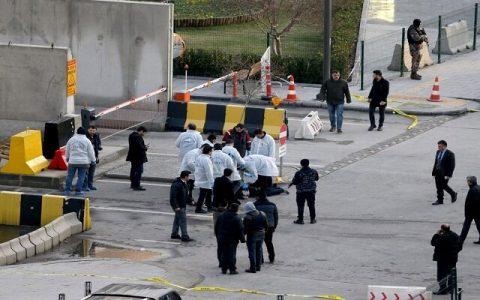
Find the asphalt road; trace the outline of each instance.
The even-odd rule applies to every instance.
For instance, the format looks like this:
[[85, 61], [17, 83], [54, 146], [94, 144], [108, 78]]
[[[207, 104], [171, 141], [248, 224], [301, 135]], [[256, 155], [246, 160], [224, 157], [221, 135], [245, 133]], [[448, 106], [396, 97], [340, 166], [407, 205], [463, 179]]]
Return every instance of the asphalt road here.
[[[78, 254], [78, 244], [85, 241], [140, 251], [145, 250], [161, 253], [160, 257], [141, 262], [123, 261], [124, 270], [138, 271], [143, 264], [160, 268], [159, 273], [178, 284], [186, 286], [198, 285], [259, 290], [281, 294], [286, 293], [315, 295], [324, 294], [337, 294], [349, 299], [366, 299], [368, 285], [425, 286], [434, 287], [436, 270], [432, 257], [433, 249], [430, 245], [430, 238], [443, 222], [451, 222], [453, 230], [459, 232], [463, 218], [463, 200], [466, 194], [464, 178], [478, 170], [477, 149], [473, 146], [471, 137], [478, 135], [480, 124], [474, 113], [445, 123], [439, 122], [434, 129], [408, 137], [402, 142], [391, 145], [351, 163], [321, 178], [318, 185], [317, 202], [318, 224], [298, 226], [292, 223], [296, 216], [295, 194], [283, 195], [270, 198], [278, 205], [280, 212], [280, 223], [274, 237], [278, 260], [272, 265], [266, 264], [260, 273], [250, 274], [242, 272], [249, 265], [245, 244], [239, 246], [237, 266], [241, 273], [235, 277], [221, 274], [216, 261], [216, 242], [213, 233], [211, 216], [197, 215], [189, 208], [188, 224], [190, 236], [197, 240], [192, 243], [180, 243], [169, 239], [173, 216], [168, 200], [169, 185], [163, 183], [145, 182], [146, 192], [132, 192], [128, 181], [101, 177], [95, 184], [100, 190], [91, 193], [93, 229], [78, 236], [55, 251], [26, 262], [43, 263], [46, 269], [50, 263], [66, 262], [61, 266], [67, 273], [72, 258], [83, 259]], [[353, 153], [364, 150], [404, 133], [408, 121], [398, 116], [388, 116], [384, 132], [367, 132], [368, 123], [364, 114], [348, 113], [344, 135], [323, 133], [313, 142], [290, 140], [286, 161], [293, 164], [308, 156], [319, 168]], [[441, 138], [445, 138], [457, 156], [457, 168], [451, 185], [459, 192], [459, 201], [453, 205], [447, 201], [443, 207], [431, 207], [436, 193], [430, 174], [436, 143]], [[473, 227], [458, 263], [461, 286], [466, 290], [463, 299], [474, 300], [480, 292], [480, 267], [477, 262], [479, 247], [471, 243], [477, 236]], [[176, 152], [172, 142], [176, 135], [172, 133], [151, 133], [147, 139], [151, 145], [151, 152], [171, 157]], [[198, 292], [186, 292], [182, 295], [186, 299], [276, 299], [272, 296]], [[92, 265], [106, 260], [93, 256], [84, 261], [106, 276], [100, 280], [93, 278], [95, 288], [112, 281], [129, 281], [125, 277], [116, 278], [114, 269]], [[161, 171], [176, 172], [175, 161], [158, 159], [146, 166], [146, 171], [155, 174]], [[55, 288], [77, 285], [83, 279], [73, 277]], [[119, 135], [106, 142], [115, 145], [125, 144], [124, 136]], [[432, 118], [423, 118], [420, 123], [436, 121]], [[45, 280], [41, 277], [33, 286], [42, 284]], [[293, 120], [292, 127], [298, 126], [298, 120]]]

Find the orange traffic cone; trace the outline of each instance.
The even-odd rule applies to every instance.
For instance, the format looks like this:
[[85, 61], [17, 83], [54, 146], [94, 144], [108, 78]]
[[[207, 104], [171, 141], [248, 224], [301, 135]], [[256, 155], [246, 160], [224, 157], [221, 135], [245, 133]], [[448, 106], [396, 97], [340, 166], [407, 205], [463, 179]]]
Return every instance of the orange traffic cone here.
[[291, 75], [286, 78], [290, 80], [289, 85], [287, 97], [285, 100], [291, 103], [296, 103], [297, 99], [296, 92], [295, 84], [293, 75]]
[[438, 75], [435, 79], [434, 86], [433, 84], [432, 92], [429, 100], [427, 101], [436, 102], [441, 102], [439, 90], [439, 84]]
[[50, 163], [49, 168], [48, 166], [49, 169], [60, 170], [67, 170], [68, 166], [67, 161], [66, 163], [65, 148], [61, 148], [57, 150], [56, 149], [54, 156], [54, 157]]

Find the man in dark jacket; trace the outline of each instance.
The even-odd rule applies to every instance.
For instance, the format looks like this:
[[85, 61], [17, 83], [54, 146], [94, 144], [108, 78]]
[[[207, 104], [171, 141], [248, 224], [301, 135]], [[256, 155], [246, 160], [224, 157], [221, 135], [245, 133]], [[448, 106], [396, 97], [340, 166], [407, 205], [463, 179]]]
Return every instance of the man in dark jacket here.
[[239, 152], [242, 158], [245, 157], [247, 151], [250, 151], [251, 147], [251, 138], [249, 134], [247, 129], [245, 128], [243, 124], [239, 123], [234, 128], [230, 130], [225, 133], [222, 141], [225, 143], [229, 139], [233, 140], [234, 145], [233, 145], [235, 149]]
[[254, 202], [247, 202], [244, 207], [244, 209], [246, 214], [243, 220], [244, 232], [247, 237], [247, 246], [249, 254], [250, 268], [245, 271], [251, 273], [255, 273], [261, 270], [262, 256], [262, 245], [265, 238], [265, 233], [268, 227], [268, 223], [266, 215], [262, 212], [259, 212], [255, 207]]
[[409, 45], [409, 48], [412, 59], [411, 74], [410, 78], [414, 80], [420, 80], [423, 78], [418, 73], [419, 66], [421, 59], [421, 51], [423, 47], [423, 43], [426, 42], [428, 43], [428, 39], [426, 33], [424, 29], [420, 27], [421, 23], [421, 20], [415, 19], [412, 25], [410, 25], [407, 31], [407, 37]]
[[230, 178], [233, 172], [232, 170], [227, 168], [223, 171], [223, 176], [215, 179], [213, 189], [213, 201], [212, 206], [214, 211], [213, 214], [213, 220], [215, 225], [217, 217], [232, 203], [235, 202], [240, 203], [235, 199], [234, 192], [234, 186]]
[[319, 179], [318, 173], [316, 170], [309, 168], [309, 159], [302, 159], [300, 163], [302, 167], [299, 171], [296, 172], [292, 181], [289, 186], [295, 185], [297, 190], [297, 194], [296, 199], [298, 211], [298, 218], [293, 222], [296, 224], [304, 224], [303, 218], [304, 214], [304, 210], [305, 202], [306, 201], [309, 208], [310, 218], [310, 223], [312, 224], [316, 223], [315, 201], [316, 187], [316, 183]]
[[443, 295], [448, 293], [451, 287], [447, 286], [448, 277], [458, 261], [458, 253], [461, 249], [458, 235], [454, 232], [450, 230], [450, 226], [447, 224], [443, 224], [440, 229], [432, 238], [431, 245], [435, 247], [433, 258], [433, 260], [437, 262], [437, 280], [440, 287], [438, 291], [433, 294], [438, 295]]
[[101, 151], [102, 150], [101, 141], [100, 137], [95, 126], [91, 125], [90, 125], [87, 132], [87, 137], [91, 142], [93, 146], [95, 154], [96, 160], [96, 164], [90, 164], [90, 166], [87, 172], [87, 174], [83, 188], [84, 191], [97, 190], [97, 188], [93, 185], [95, 170], [96, 170], [96, 166], [99, 162], [99, 151]]
[[379, 108], [379, 122], [378, 131], [382, 131], [385, 115], [385, 109], [387, 105], [387, 99], [389, 92], [389, 82], [383, 78], [381, 70], [374, 70], [373, 73], [373, 82], [371, 90], [368, 97], [369, 106], [369, 110], [370, 126], [368, 130], [369, 132], [376, 128], [374, 112], [377, 107]]
[[[469, 188], [465, 203], [465, 219], [460, 237], [460, 241], [462, 246], [468, 234], [472, 221], [474, 220], [478, 231], [480, 236], [480, 188], [477, 184], [477, 178], [474, 176], [467, 176], [467, 184]], [[480, 244], [480, 237], [479, 240], [473, 243]]]
[[144, 142], [143, 138], [147, 130], [144, 126], [140, 126], [136, 131], [131, 133], [129, 137], [129, 148], [126, 160], [127, 161], [131, 162], [131, 169], [130, 174], [131, 188], [136, 191], [141, 191], [146, 190], [140, 184], [143, 171], [143, 164], [148, 161], [146, 153], [148, 149], [148, 147]]
[[329, 116], [331, 125], [330, 132], [337, 130], [337, 133], [342, 133], [343, 116], [344, 100], [346, 96], [347, 103], [351, 103], [351, 98], [349, 90], [348, 83], [344, 80], [340, 78], [340, 71], [334, 70], [331, 75], [331, 78], [327, 80], [323, 83], [320, 92], [320, 94], [316, 96], [319, 97], [321, 101], [327, 101]]
[[[182, 171], [179, 178], [178, 178], [172, 183], [170, 191], [170, 204], [175, 213], [171, 237], [173, 239], [180, 239], [185, 242], [194, 241], [189, 236], [187, 230], [187, 223], [186, 208], [188, 196], [188, 188], [187, 183], [189, 179], [190, 171]], [[180, 227], [181, 231], [181, 237], [178, 233]]]
[[444, 190], [451, 195], [451, 200], [453, 204], [457, 199], [457, 193], [451, 189], [448, 185], [448, 181], [453, 175], [455, 167], [455, 156], [453, 152], [447, 149], [447, 141], [441, 140], [437, 143], [438, 149], [436, 153], [435, 162], [433, 168], [432, 174], [435, 178], [436, 187], [437, 191], [437, 201], [431, 204], [434, 205], [439, 205], [443, 204], [444, 194]]
[[273, 242], [273, 234], [278, 224], [278, 210], [276, 205], [267, 199], [266, 194], [264, 190], [261, 190], [257, 197], [257, 201], [254, 202], [256, 209], [261, 212], [265, 213], [268, 223], [268, 227], [265, 234], [265, 243], [267, 250], [269, 258], [270, 263], [274, 263], [275, 257], [275, 252]]
[[236, 267], [236, 255], [237, 247], [239, 242], [245, 243], [245, 239], [243, 231], [243, 226], [241, 218], [237, 214], [239, 207], [238, 203], [232, 203], [225, 212], [220, 215], [217, 220], [214, 227], [218, 245], [219, 262], [222, 269], [222, 273], [225, 275], [228, 269], [231, 275], [238, 274]]

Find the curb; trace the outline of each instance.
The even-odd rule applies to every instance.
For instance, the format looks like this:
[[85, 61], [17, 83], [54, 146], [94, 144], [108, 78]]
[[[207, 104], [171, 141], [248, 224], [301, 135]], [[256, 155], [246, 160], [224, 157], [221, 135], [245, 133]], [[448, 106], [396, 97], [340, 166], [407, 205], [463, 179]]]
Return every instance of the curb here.
[[[66, 172], [60, 176], [56, 177], [47, 177], [27, 175], [18, 175], [14, 174], [0, 173], [0, 185], [14, 186], [25, 187], [37, 188], [58, 189], [63, 189], [63, 183], [66, 177]], [[101, 164], [99, 164], [98, 172], [95, 173], [96, 177], [102, 176], [107, 170], [102, 171], [100, 167], [109, 163], [113, 162], [126, 155], [128, 151], [128, 147], [123, 147], [117, 151], [110, 154], [102, 158]]]
[[[142, 181], [154, 182], [165, 183], [171, 183], [176, 179], [174, 178], [156, 177], [148, 176], [142, 176]], [[113, 174], [107, 172], [107, 173], [104, 174], [104, 177], [114, 179], [124, 179], [129, 180], [129, 176], [127, 175], [117, 174], [113, 173]]]
[[34, 231], [11, 240], [0, 244], [0, 265], [4, 265], [13, 264], [39, 254], [43, 253], [48, 250], [57, 245], [64, 240], [74, 234], [82, 232], [83, 225], [77, 218], [76, 213], [72, 212], [56, 219], [52, 222]]
[[[406, 110], [402, 109], [403, 113], [422, 116], [458, 115], [464, 114], [468, 112], [468, 107], [463, 107], [465, 108], [460, 108], [442, 111], [433, 112], [410, 110]], [[296, 104], [288, 103], [282, 103], [281, 107], [302, 108], [318, 108], [327, 109], [327, 105], [326, 103], [314, 100], [306, 100]], [[225, 97], [205, 96], [198, 96], [192, 95], [191, 98], [202, 102], [212, 101], [221, 102], [228, 102], [232, 103], [245, 104], [245, 101], [238, 98]], [[353, 106], [345, 105], [344, 108], [345, 111], [351, 111], [368, 112], [370, 108], [361, 106]], [[271, 104], [265, 101], [259, 100], [251, 100], [248, 104], [257, 105], [261, 105], [266, 106]], [[389, 114], [393, 114], [394, 110], [392, 108], [386, 107], [388, 108], [384, 111]]]

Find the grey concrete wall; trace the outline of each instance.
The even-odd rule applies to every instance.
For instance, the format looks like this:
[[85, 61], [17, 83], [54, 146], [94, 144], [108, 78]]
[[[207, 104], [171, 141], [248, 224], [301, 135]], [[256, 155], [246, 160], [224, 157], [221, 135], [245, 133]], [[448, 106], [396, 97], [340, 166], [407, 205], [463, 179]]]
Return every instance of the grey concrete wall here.
[[67, 99], [66, 92], [67, 78], [66, 69], [69, 51], [67, 48], [54, 48], [38, 46], [16, 46], [0, 45], [0, 119], [26, 120], [29, 121], [47, 121], [55, 119], [60, 115], [67, 113]]
[[172, 47], [173, 6], [168, 4], [141, 2], [82, 0], [0, 0], [0, 42], [27, 43], [42, 45], [49, 45], [53, 43], [57, 46], [67, 47], [71, 49], [73, 57], [77, 59], [77, 88], [76, 103], [97, 106], [108, 106], [116, 104], [121, 101], [156, 89], [161, 86], [171, 87]]

